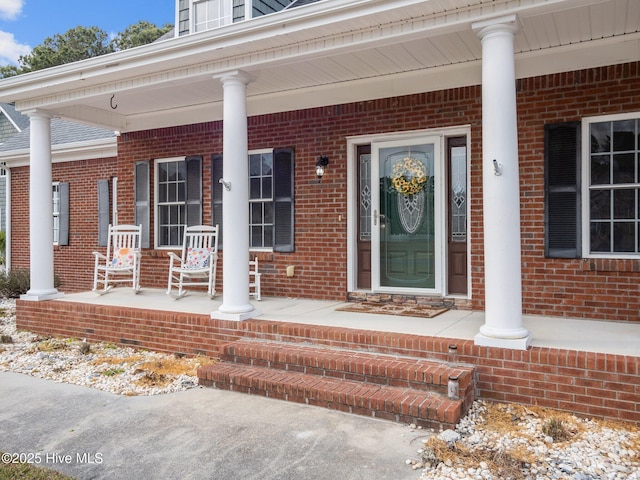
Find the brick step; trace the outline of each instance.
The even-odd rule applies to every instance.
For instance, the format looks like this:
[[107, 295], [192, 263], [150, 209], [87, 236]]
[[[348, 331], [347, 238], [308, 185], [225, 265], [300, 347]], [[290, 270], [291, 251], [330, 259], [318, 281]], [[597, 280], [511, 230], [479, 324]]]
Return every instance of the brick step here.
[[374, 384], [298, 372], [287, 371], [265, 367], [220, 362], [198, 368], [198, 374], [201, 385], [227, 390], [257, 395], [316, 406], [398, 422], [410, 423], [429, 428], [450, 428], [457, 423], [463, 412], [463, 400], [452, 400], [442, 395], [428, 391]]
[[429, 391], [446, 395], [449, 376], [458, 376], [460, 397], [465, 398], [470, 394], [473, 400], [473, 387], [474, 370], [473, 366], [457, 365], [450, 365], [442, 362], [418, 358], [378, 354], [325, 347], [278, 342], [243, 339], [223, 346], [220, 355], [222, 361], [318, 375], [375, 384]]
[[[474, 367], [466, 365], [450, 365], [440, 361], [340, 349], [322, 346], [247, 339], [242, 339], [220, 347], [220, 362], [198, 368], [198, 376], [200, 385], [275, 398], [358, 414], [435, 428], [454, 426], [474, 400]], [[447, 392], [448, 376], [458, 376], [459, 399], [448, 399]]]

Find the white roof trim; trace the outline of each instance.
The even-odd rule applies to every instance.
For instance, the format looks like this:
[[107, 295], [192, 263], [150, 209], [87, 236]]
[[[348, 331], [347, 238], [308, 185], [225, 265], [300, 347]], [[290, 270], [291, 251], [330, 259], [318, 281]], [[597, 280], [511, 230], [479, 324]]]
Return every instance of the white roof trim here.
[[[53, 163], [57, 163], [96, 159], [117, 157], [117, 136], [112, 138], [62, 144], [52, 146], [51, 154]], [[5, 162], [8, 168], [27, 166], [30, 164], [30, 160], [29, 149], [21, 149], [7, 152], [0, 152], [0, 162]]]
[[14, 127], [17, 131], [17, 132], [21, 132], [22, 130], [15, 122], [11, 116], [11, 115], [7, 113], [5, 109], [0, 104], [0, 110], [9, 121]]

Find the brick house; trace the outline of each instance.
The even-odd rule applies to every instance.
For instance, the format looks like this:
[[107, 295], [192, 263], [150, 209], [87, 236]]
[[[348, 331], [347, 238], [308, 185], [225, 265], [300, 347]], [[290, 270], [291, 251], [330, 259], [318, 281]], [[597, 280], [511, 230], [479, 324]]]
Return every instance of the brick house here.
[[[51, 161], [57, 178], [51, 183], [52, 198], [53, 240], [56, 262], [56, 273], [70, 291], [86, 288], [85, 276], [79, 276], [73, 262], [87, 247], [80, 242], [82, 231], [93, 226], [87, 226], [86, 222], [93, 223], [93, 205], [82, 200], [96, 187], [97, 178], [108, 177], [116, 161], [117, 152], [116, 133], [112, 130], [67, 121], [57, 118], [51, 120]], [[0, 161], [7, 166], [0, 177], [0, 204], [2, 208], [2, 229], [8, 237], [6, 261], [7, 267], [29, 268], [29, 249], [19, 247], [12, 250], [12, 245], [28, 245], [29, 231], [28, 215], [29, 195], [29, 157], [30, 133], [29, 116], [19, 114], [11, 104], [2, 104], [4, 123], [18, 126], [8, 131], [0, 147]], [[13, 214], [10, 222], [4, 222], [5, 211]], [[74, 225], [71, 237], [69, 227], [71, 221]], [[10, 190], [4, 187], [5, 183], [11, 184]], [[73, 204], [74, 214], [69, 215]], [[74, 185], [74, 189], [69, 189], [70, 184]]]
[[[640, 9], [633, 0], [574, 1], [336, 0], [273, 2], [222, 2], [221, 11], [207, 11], [217, 2], [176, 0], [176, 35], [146, 46], [0, 81], [0, 98], [30, 118], [29, 154], [0, 148], [11, 175], [11, 265], [31, 268], [32, 287], [23, 300], [41, 301], [92, 288], [93, 252], [104, 240], [101, 233], [109, 222], [143, 224], [142, 288], [165, 288], [168, 251], [178, 249], [184, 224], [218, 224], [222, 227], [220, 279], [222, 302], [211, 319], [242, 322], [259, 314], [248, 297], [248, 258], [256, 256], [261, 260], [263, 295], [321, 300], [374, 299], [424, 303], [445, 302], [461, 309], [485, 311], [485, 322], [473, 341], [473, 346], [526, 351], [532, 338], [522, 323], [523, 314], [638, 323], [640, 260]], [[98, 126], [106, 136], [57, 159], [52, 133], [58, 117], [70, 122]], [[68, 185], [68, 238], [52, 243], [50, 185]], [[60, 291], [52, 285], [54, 270], [63, 281]]]
[[[386, 295], [445, 298], [461, 307], [487, 311], [488, 321], [478, 340], [498, 338], [522, 348], [529, 337], [518, 319], [525, 313], [637, 322], [640, 243], [638, 193], [638, 75], [636, 9], [632, 1], [612, 0], [583, 5], [579, 2], [505, 2], [495, 11], [479, 0], [458, 11], [457, 2], [373, 2], [335, 1], [294, 2], [283, 10], [260, 16], [257, 1], [252, 18], [239, 7], [217, 13], [209, 24], [197, 20], [210, 2], [176, 2], [177, 35], [156, 44], [0, 81], [0, 97], [31, 118], [31, 165], [39, 155], [51, 166], [52, 143], [39, 134], [51, 129], [55, 117], [117, 131], [117, 152], [85, 152], [53, 163], [51, 174], [30, 175], [29, 165], [8, 156], [12, 187], [11, 262], [16, 266], [29, 267], [28, 236], [32, 251], [47, 251], [31, 268], [57, 271], [66, 291], [86, 290], [91, 284], [91, 250], [99, 246], [98, 183], [107, 181], [101, 202], [123, 223], [142, 223], [146, 234], [142, 286], [163, 287], [165, 250], [177, 247], [184, 223], [219, 223], [222, 227], [223, 312], [251, 317], [240, 265], [253, 254], [262, 259], [265, 294], [321, 299]], [[27, 223], [29, 202], [51, 202], [28, 194], [28, 182], [68, 184], [70, 197], [68, 242], [57, 242], [50, 255], [39, 224]], [[414, 196], [393, 188], [394, 166], [407, 157], [424, 165], [428, 180]], [[176, 197], [160, 199], [157, 192], [168, 185], [157, 172], [178, 171], [185, 191]], [[38, 275], [32, 292], [36, 298], [56, 294], [47, 275]], [[319, 157], [329, 159], [322, 180], [315, 175]], [[598, 32], [586, 34], [582, 25], [598, 18]], [[218, 181], [223, 177], [237, 187], [227, 193]], [[288, 265], [296, 266], [294, 279], [284, 274]]]

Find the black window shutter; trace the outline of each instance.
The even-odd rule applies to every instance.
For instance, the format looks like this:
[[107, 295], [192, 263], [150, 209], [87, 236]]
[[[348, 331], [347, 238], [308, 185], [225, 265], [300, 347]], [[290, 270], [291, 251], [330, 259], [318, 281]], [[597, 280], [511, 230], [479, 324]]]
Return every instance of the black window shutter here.
[[141, 248], [150, 248], [150, 222], [149, 169], [149, 161], [140, 161], [134, 163], [134, 192], [135, 210], [134, 223], [137, 225], [142, 225], [142, 231]]
[[70, 221], [69, 216], [70, 199], [69, 198], [69, 182], [60, 182], [58, 187], [59, 189], [60, 202], [59, 209], [59, 232], [58, 245], [62, 245], [66, 246], [69, 245], [69, 225]]
[[223, 223], [223, 186], [219, 183], [219, 179], [223, 178], [223, 159], [222, 155], [212, 155], [212, 166], [211, 170], [212, 174], [212, 179], [211, 183], [212, 187], [212, 225], [219, 225], [218, 243], [218, 247], [221, 251], [223, 243], [223, 235], [222, 231]]
[[294, 252], [294, 150], [290, 148], [274, 150], [274, 243], [273, 250], [279, 252]]
[[566, 123], [545, 125], [545, 256], [555, 258], [581, 258], [581, 187], [580, 183], [581, 171], [581, 126], [579, 122]]
[[98, 245], [103, 247], [107, 246], [108, 240], [108, 229], [110, 221], [109, 187], [109, 179], [100, 179], [97, 184], [98, 190]]
[[191, 156], [186, 158], [186, 217], [188, 226], [201, 225], [202, 223], [202, 156]]

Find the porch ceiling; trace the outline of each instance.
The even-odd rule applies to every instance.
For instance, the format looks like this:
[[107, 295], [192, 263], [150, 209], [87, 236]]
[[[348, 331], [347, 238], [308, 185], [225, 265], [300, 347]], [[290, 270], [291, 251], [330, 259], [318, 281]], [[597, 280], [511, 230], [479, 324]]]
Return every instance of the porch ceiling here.
[[241, 68], [256, 77], [248, 87], [248, 111], [250, 115], [372, 99], [481, 83], [481, 42], [471, 27], [474, 22], [509, 14], [517, 14], [521, 28], [515, 39], [517, 77], [521, 77], [640, 60], [640, 2], [633, 0], [328, 0], [206, 32], [195, 34], [0, 81], [0, 102], [14, 102], [20, 111], [38, 108], [70, 120], [99, 125], [123, 132], [222, 119], [222, 84], [213, 75]]

